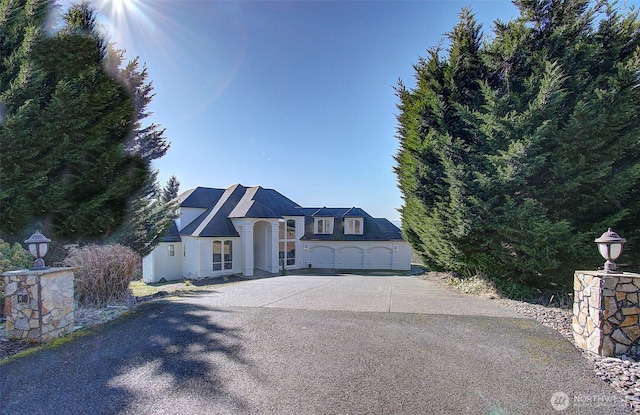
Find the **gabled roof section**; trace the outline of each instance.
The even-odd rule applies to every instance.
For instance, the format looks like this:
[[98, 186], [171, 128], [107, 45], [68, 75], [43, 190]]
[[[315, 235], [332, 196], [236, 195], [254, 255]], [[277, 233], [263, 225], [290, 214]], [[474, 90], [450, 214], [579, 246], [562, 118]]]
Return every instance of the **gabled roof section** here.
[[248, 188], [242, 199], [229, 215], [230, 218], [280, 218], [284, 216], [302, 216], [298, 205], [278, 192], [272, 189], [265, 189], [259, 186]]
[[218, 237], [222, 236], [235, 237], [239, 236], [235, 228], [229, 218], [229, 215], [245, 194], [247, 188], [238, 184], [226, 189], [216, 203], [181, 231], [181, 235], [186, 235], [200, 237]]
[[180, 202], [180, 207], [195, 208], [202, 208], [206, 209], [210, 208], [216, 204], [225, 191], [225, 189], [218, 189], [201, 187], [197, 187], [186, 191], [179, 195], [178, 198]]
[[336, 217], [337, 215], [331, 210], [325, 207], [324, 207], [315, 211], [311, 216], [314, 217]]
[[342, 217], [362, 217], [369, 216], [362, 209], [354, 207], [352, 207], [342, 214]]
[[252, 201], [251, 205], [247, 211], [245, 212], [244, 217], [257, 218], [281, 218], [282, 216], [277, 214], [272, 210], [260, 203], [256, 201]]

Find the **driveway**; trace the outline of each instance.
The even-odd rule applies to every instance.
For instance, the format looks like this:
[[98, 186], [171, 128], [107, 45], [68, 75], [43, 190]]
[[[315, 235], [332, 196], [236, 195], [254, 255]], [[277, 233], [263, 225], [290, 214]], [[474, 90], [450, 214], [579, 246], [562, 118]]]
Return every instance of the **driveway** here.
[[128, 317], [62, 346], [27, 356], [0, 366], [0, 413], [13, 414], [537, 414], [627, 414], [631, 412], [609, 386], [595, 377], [593, 370], [577, 350], [557, 333], [490, 301], [457, 293], [435, 283], [410, 277], [341, 276], [288, 276], [242, 282], [144, 304]]
[[259, 307], [327, 311], [379, 312], [463, 315], [498, 317], [523, 318], [519, 314], [481, 298], [461, 294], [444, 286], [413, 277], [399, 276], [366, 276], [347, 274], [322, 276], [289, 276], [261, 279], [221, 287], [211, 294], [200, 299], [182, 299], [177, 301], [208, 303], [212, 302], [221, 307]]

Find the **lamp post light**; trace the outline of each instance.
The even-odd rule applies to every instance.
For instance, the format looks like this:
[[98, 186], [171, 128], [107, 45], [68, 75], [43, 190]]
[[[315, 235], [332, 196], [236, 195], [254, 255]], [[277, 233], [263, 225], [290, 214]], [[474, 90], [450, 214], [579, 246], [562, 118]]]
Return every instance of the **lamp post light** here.
[[24, 242], [27, 246], [31, 254], [36, 258], [34, 262], [34, 267], [30, 270], [42, 270], [50, 268], [45, 265], [44, 260], [41, 258], [45, 256], [49, 249], [49, 245], [51, 241], [38, 231], [37, 231]]
[[623, 245], [626, 241], [626, 239], [621, 237], [615, 232], [614, 233], [610, 227], [607, 232], [603, 233], [600, 237], [594, 240], [598, 245], [599, 252], [606, 260], [604, 267], [604, 272], [609, 273], [616, 270], [616, 265], [613, 261], [619, 257], [622, 251]]

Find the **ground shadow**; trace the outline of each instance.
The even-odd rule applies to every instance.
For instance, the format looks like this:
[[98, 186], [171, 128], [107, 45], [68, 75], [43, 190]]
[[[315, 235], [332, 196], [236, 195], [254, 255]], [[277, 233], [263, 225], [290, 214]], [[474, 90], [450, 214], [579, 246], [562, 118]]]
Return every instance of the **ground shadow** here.
[[1, 413], [14, 414], [97, 414], [160, 413], [152, 409], [158, 393], [175, 395], [176, 404], [184, 403], [184, 396], [194, 396], [214, 400], [224, 400], [226, 407], [234, 408], [234, 412], [246, 412], [246, 401], [225, 387], [223, 369], [231, 367], [251, 373], [253, 365], [245, 359], [242, 328], [229, 326], [219, 322], [229, 310], [212, 309], [204, 305], [159, 300], [141, 305], [131, 314], [57, 348], [45, 348], [37, 353], [10, 361], [0, 366], [0, 396], [2, 400]]

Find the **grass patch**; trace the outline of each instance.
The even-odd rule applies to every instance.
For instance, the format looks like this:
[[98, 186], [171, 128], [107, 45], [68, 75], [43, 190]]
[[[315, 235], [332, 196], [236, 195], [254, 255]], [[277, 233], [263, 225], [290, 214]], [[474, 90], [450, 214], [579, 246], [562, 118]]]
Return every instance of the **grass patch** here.
[[57, 338], [47, 343], [34, 345], [0, 360], [0, 366], [8, 362], [18, 358], [22, 358], [38, 352], [44, 349], [49, 349], [58, 348], [63, 346], [73, 341], [77, 338], [82, 337], [86, 335], [91, 333], [91, 330], [86, 329], [82, 329], [65, 336]]
[[141, 281], [130, 281], [129, 288], [133, 296], [138, 297], [153, 295], [161, 291], [165, 291], [171, 294], [187, 291], [191, 291], [207, 289], [214, 285], [229, 284], [247, 280], [246, 279], [235, 275], [213, 278], [207, 278], [199, 280], [194, 280], [172, 281], [161, 283], [148, 284]]
[[166, 291], [170, 293], [180, 290], [189, 289], [193, 289], [198, 288], [192, 285], [181, 281], [179, 282], [172, 282], [152, 284], [147, 284], [142, 281], [130, 281], [129, 288], [134, 296], [140, 297], [157, 294], [160, 291]]

